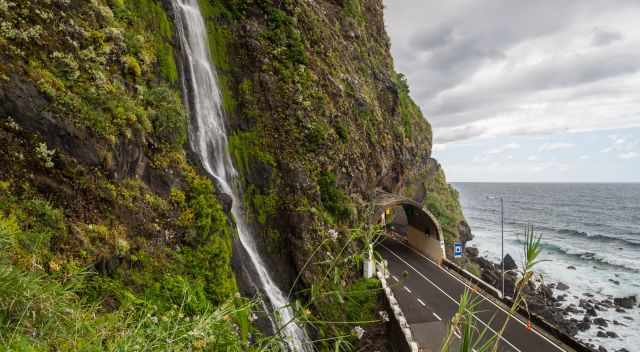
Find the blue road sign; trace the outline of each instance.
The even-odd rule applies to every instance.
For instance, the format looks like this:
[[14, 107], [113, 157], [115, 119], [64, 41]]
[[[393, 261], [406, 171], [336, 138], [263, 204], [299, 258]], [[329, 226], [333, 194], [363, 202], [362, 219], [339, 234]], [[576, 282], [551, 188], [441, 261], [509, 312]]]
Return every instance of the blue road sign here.
[[462, 243], [458, 242], [457, 242], [455, 243], [454, 244], [454, 258], [457, 258], [462, 257], [463, 250], [463, 246]]

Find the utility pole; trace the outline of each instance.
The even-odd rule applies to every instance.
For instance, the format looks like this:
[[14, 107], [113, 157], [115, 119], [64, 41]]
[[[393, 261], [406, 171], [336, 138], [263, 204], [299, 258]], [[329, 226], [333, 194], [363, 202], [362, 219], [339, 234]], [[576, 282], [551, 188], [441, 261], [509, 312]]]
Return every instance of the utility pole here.
[[504, 201], [503, 197], [488, 196], [487, 198], [492, 200], [499, 199], [501, 208], [501, 217], [500, 215], [501, 221], [501, 281], [502, 283], [501, 288], [502, 298], [505, 299], [505, 284], [504, 261]]
[[501, 205], [501, 256], [502, 258], [501, 263], [502, 285], [502, 297], [504, 300], [505, 296], [505, 283], [504, 262], [504, 201], [503, 197], [500, 197]]

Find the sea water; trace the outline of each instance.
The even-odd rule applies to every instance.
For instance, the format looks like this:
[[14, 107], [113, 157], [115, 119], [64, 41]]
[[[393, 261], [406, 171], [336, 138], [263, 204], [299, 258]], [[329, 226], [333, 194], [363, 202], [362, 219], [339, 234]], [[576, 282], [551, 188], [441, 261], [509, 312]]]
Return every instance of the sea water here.
[[[571, 287], [566, 291], [554, 291], [555, 295], [568, 294], [564, 307], [571, 303], [578, 304], [580, 298], [588, 299], [585, 294], [593, 294], [598, 301], [608, 298], [635, 295], [640, 299], [640, 184], [526, 184], [504, 183], [453, 183], [454, 188], [460, 192], [460, 200], [475, 239], [466, 245], [478, 247], [481, 255], [495, 262], [500, 262], [500, 197], [504, 198], [505, 236], [505, 253], [512, 255], [521, 268], [522, 258], [523, 228], [525, 224], [532, 224], [536, 232], [542, 235], [542, 262], [535, 269], [547, 283], [563, 282]], [[610, 321], [605, 331], [615, 331], [620, 338], [597, 338], [598, 327], [594, 323], [591, 329], [578, 335], [581, 340], [604, 346], [611, 352], [623, 347], [634, 352], [640, 344], [640, 301], [634, 308], [618, 314], [614, 309], [598, 311], [598, 315]], [[581, 320], [584, 314], [577, 314], [571, 317]], [[613, 319], [625, 325], [613, 325]]]

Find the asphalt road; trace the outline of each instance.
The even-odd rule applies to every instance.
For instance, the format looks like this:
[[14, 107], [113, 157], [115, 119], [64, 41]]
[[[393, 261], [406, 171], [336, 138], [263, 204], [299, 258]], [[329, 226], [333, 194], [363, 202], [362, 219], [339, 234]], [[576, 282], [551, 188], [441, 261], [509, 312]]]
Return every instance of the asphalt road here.
[[[388, 281], [404, 313], [416, 339], [428, 350], [439, 351], [439, 346], [434, 346], [434, 341], [441, 341], [446, 333], [446, 326], [458, 309], [458, 300], [469, 285], [427, 258], [415, 252], [396, 240], [387, 239], [377, 248], [383, 258], [388, 261], [388, 267], [391, 277]], [[573, 351], [565, 348], [536, 331], [536, 327], [528, 328], [526, 321], [520, 317], [511, 319], [501, 339], [499, 351], [524, 352], [542, 352]], [[480, 294], [480, 301], [476, 316], [478, 329], [487, 329], [486, 335], [494, 335], [502, 326], [508, 314], [504, 309]], [[402, 275], [405, 271], [409, 275]], [[460, 339], [454, 336], [454, 340]]]

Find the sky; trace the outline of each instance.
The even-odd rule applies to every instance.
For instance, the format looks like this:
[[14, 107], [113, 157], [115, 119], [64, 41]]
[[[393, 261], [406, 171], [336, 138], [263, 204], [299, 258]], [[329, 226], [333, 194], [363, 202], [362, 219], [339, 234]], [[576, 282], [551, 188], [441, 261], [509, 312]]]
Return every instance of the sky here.
[[385, 21], [397, 70], [407, 76], [412, 96], [434, 128], [433, 156], [441, 162], [450, 182], [640, 182], [640, 0], [547, 0], [525, 1], [501, 0], [385, 0]]

